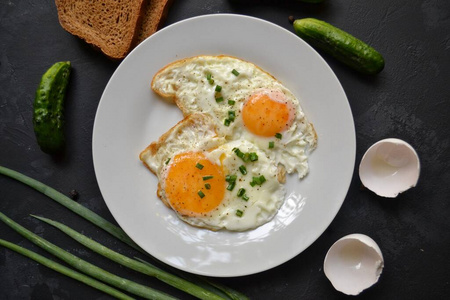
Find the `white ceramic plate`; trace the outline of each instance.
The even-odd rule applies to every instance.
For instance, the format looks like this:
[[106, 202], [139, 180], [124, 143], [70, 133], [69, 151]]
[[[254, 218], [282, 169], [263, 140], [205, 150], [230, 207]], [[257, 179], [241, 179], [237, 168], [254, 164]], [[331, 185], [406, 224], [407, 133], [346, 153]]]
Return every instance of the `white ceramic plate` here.
[[[324, 60], [309, 46], [294, 34], [274, 24], [255, 18], [237, 15], [217, 14], [192, 18], [169, 26], [155, 34], [141, 44], [120, 64], [107, 85], [101, 99], [95, 119], [93, 138], [93, 160], [99, 187], [108, 207], [118, 223], [133, 240], [154, 257], [174, 267], [197, 274], [221, 277], [247, 275], [266, 270], [281, 264], [296, 256], [310, 245], [323, 233], [337, 213], [347, 193], [353, 172], [356, 151], [354, 124], [348, 101], [338, 80]], [[279, 79], [298, 97], [307, 116], [314, 125], [318, 135], [318, 147], [310, 157], [310, 174], [300, 182], [295, 175], [287, 179], [288, 197], [276, 217], [270, 222], [254, 230], [241, 233], [219, 231], [215, 232], [192, 227], [180, 221], [156, 196], [157, 180], [140, 162], [138, 155], [146, 146], [182, 119], [182, 115], [176, 107], [166, 103], [151, 91], [150, 84], [153, 75], [161, 68], [174, 60], [202, 54], [227, 54], [255, 63]]]

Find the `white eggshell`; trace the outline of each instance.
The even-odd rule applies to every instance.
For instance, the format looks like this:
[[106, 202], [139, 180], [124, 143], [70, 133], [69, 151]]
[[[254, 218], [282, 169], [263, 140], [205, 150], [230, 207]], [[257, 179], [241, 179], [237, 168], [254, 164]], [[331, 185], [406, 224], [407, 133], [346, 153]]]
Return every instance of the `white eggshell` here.
[[326, 276], [330, 281], [335, 289], [347, 295], [357, 295], [377, 282], [384, 266], [384, 260], [380, 249], [376, 242], [368, 236], [361, 234], [351, 234], [340, 239], [331, 246], [324, 260], [324, 271]]
[[359, 166], [359, 174], [363, 185], [380, 196], [391, 198], [395, 198], [399, 194], [415, 186], [418, 182], [420, 171], [420, 162], [417, 154], [413, 147], [407, 143], [399, 139], [389, 138], [380, 141], [371, 146], [364, 155]]

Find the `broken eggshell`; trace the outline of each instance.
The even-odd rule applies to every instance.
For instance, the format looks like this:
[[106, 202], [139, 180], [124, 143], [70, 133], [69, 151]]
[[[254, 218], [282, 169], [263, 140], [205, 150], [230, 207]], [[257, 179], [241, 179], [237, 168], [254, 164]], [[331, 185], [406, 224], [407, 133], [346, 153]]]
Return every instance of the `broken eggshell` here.
[[415, 186], [418, 182], [420, 171], [420, 164], [418, 156], [414, 148], [404, 141], [394, 138], [388, 138], [380, 141], [371, 146], [364, 155], [359, 166], [359, 173], [361, 181], [364, 186], [378, 195], [383, 197], [394, 198], [399, 194]]
[[335, 289], [347, 295], [357, 295], [377, 282], [384, 266], [384, 261], [381, 250], [375, 241], [366, 235], [360, 234], [350, 234], [336, 241], [330, 248], [324, 260], [324, 272], [326, 276], [330, 281]]

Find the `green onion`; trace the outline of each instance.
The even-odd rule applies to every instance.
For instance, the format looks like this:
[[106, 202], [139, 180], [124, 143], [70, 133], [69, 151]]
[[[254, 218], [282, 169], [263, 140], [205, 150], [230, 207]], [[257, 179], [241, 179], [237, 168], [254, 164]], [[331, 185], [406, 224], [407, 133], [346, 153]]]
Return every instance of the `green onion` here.
[[240, 74], [237, 70], [233, 69], [231, 73], [236, 76], [238, 76]]
[[248, 174], [247, 173], [246, 167], [243, 165], [242, 164], [239, 168], [240, 172], [244, 175]]
[[212, 78], [212, 76], [209, 72], [206, 77], [206, 78], [209, 82]]
[[235, 111], [228, 111], [228, 118], [230, 121], [234, 121], [235, 119]]
[[253, 177], [252, 179], [252, 183], [251, 181], [250, 184], [252, 186], [258, 185], [262, 185], [266, 180], [264, 176], [265, 175], [262, 175], [258, 177]]
[[[45, 184], [25, 175], [13, 170], [0, 166], [0, 173], [11, 178], [21, 182], [49, 197], [51, 199], [58, 203], [92, 223], [143, 254], [148, 255], [144, 250], [131, 240], [121, 228], [111, 223], [99, 215], [52, 188]], [[202, 277], [196, 276], [186, 273], [181, 272], [177, 269], [166, 265], [163, 265], [173, 273], [177, 274], [193, 282], [197, 285], [214, 293], [232, 299], [248, 299], [246, 296], [235, 290]]]
[[166, 165], [170, 162], [171, 158], [168, 158], [165, 162]]
[[245, 194], [246, 190], [244, 188], [240, 188], [238, 191], [237, 196], [240, 197], [241, 197]]
[[245, 193], [242, 197], [243, 200], [248, 201], [249, 199], [249, 198]]
[[280, 133], [276, 133], [275, 136], [277, 139], [281, 139], [282, 138], [282, 134]]
[[217, 92], [221, 92], [222, 88], [220, 85], [216, 85], [215, 90]]
[[209, 190], [210, 188], [211, 190], [211, 185], [208, 183], [206, 183], [205, 186], [205, 188]]
[[198, 192], [199, 197], [200, 195], [200, 198], [204, 198], [205, 196], [205, 195], [201, 190], [199, 191]]
[[243, 211], [239, 210], [238, 211], [237, 209], [236, 214], [238, 217], [242, 217], [243, 215]]
[[274, 148], [274, 142], [272, 141], [269, 142], [269, 146], [270, 150], [272, 148]]
[[207, 175], [209, 176], [204, 176], [203, 179], [205, 181], [213, 178], [213, 176], [211, 175]]
[[223, 100], [225, 99], [222, 97], [218, 97], [216, 98], [215, 99], [217, 103], [224, 101]]
[[202, 170], [204, 166], [202, 164], [198, 163], [197, 163], [195, 167], [201, 170], [201, 168]]
[[228, 186], [227, 185], [227, 190], [232, 191], [234, 188], [236, 184], [235, 182], [230, 182]]
[[224, 121], [224, 125], [228, 127], [231, 123], [232, 122], [228, 119], [225, 119]]
[[234, 105], [235, 103], [235, 101], [233, 100], [228, 100], [228, 104], [230, 105]]
[[4, 240], [0, 239], [0, 245], [32, 259], [37, 262], [51, 269], [69, 277], [79, 281], [110, 295], [119, 299], [126, 299], [128, 300], [135, 299], [97, 280], [62, 265], [47, 258], [27, 249], [21, 247], [17, 245]]
[[254, 152], [253, 152], [249, 153], [250, 162], [251, 161], [257, 161], [258, 159], [258, 155]]
[[236, 148], [234, 151], [237, 156], [241, 158], [243, 158], [244, 154], [239, 148]]
[[226, 175], [226, 176], [225, 180], [230, 183], [231, 182], [235, 182], [237, 179], [237, 175]]
[[71, 266], [86, 274], [126, 291], [148, 299], [176, 299], [166, 294], [124, 278], [117, 276], [81, 259], [74, 255], [51, 243], [28, 230], [12, 220], [2, 213], [0, 213], [0, 220], [20, 234], [38, 246], [62, 260]]
[[213, 85], [214, 84], [214, 80], [212, 79], [210, 79], [209, 82], [210, 85]]

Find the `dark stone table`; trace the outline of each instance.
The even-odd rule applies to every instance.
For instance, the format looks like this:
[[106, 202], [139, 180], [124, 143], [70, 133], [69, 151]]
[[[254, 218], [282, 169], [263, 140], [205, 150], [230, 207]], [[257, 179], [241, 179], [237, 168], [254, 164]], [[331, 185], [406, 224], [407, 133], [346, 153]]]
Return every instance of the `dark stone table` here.
[[[329, 0], [320, 5], [305, 4], [294, 0], [270, 1], [176, 0], [171, 9], [166, 25], [194, 16], [215, 13], [236, 13], [262, 18], [292, 31], [288, 18], [315, 17], [329, 22], [368, 42], [384, 55], [387, 67], [378, 75], [370, 77], [359, 75], [327, 55], [322, 54], [341, 82], [349, 101], [355, 119], [357, 146], [354, 176], [343, 206], [329, 227], [315, 243], [298, 256], [275, 268], [258, 274], [236, 278], [220, 278], [216, 281], [235, 288], [254, 299], [333, 299], [347, 297], [335, 290], [324, 275], [323, 260], [330, 246], [342, 236], [356, 232], [367, 234], [376, 240], [383, 252], [385, 267], [378, 283], [360, 295], [365, 299], [443, 299], [450, 296], [450, 200], [449, 196], [450, 174], [450, 2], [435, 0], [378, 0]], [[98, 188], [93, 167], [91, 142], [96, 109], [105, 86], [118, 65], [62, 29], [58, 21], [54, 0], [0, 0], [0, 165], [19, 171], [44, 182], [67, 195], [74, 189], [79, 193], [78, 202], [114, 222]], [[70, 225], [82, 226], [84, 233], [96, 237], [104, 244], [133, 257], [135, 252], [39, 193], [4, 176], [0, 176], [0, 210], [36, 233], [107, 269], [185, 299], [185, 295], [155, 280], [145, 278], [116, 265], [78, 245], [52, 228], [46, 227], [29, 217], [30, 213], [61, 220]], [[358, 171], [358, 165], [366, 149], [377, 140], [395, 136], [410, 143], [419, 153], [422, 169], [418, 185], [395, 199], [384, 199], [361, 187]], [[0, 248], [0, 299], [108, 299], [102, 293], [64, 276], [4, 248]], [[74, 67], [66, 105], [67, 150], [62, 158], [55, 159], [41, 152], [36, 143], [31, 120], [35, 89], [43, 73], [53, 62], [70, 59]], [[0, 223], [0, 237], [45, 255], [49, 255]]]

